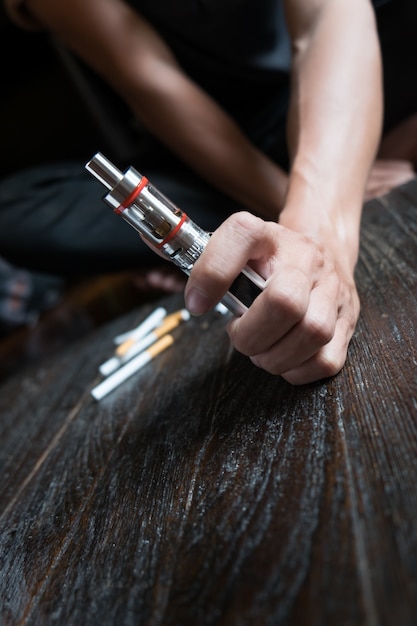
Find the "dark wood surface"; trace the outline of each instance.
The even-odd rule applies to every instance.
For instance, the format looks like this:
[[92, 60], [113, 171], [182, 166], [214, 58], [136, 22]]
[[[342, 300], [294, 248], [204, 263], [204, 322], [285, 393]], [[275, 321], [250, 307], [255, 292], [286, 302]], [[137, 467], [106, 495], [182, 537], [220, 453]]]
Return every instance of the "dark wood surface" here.
[[[0, 390], [0, 623], [6, 625], [244, 625], [416, 626], [417, 615], [417, 180], [366, 206], [357, 275], [363, 310], [344, 370], [332, 380], [297, 388], [252, 366], [248, 360], [231, 349], [225, 330], [225, 319], [212, 314], [192, 320], [175, 331], [176, 344], [98, 404], [89, 396], [100, 364], [111, 354], [113, 337], [143, 319], [155, 305], [146, 305], [92, 332], [62, 352], [26, 368], [2, 383]], [[180, 296], [163, 300], [172, 311], [183, 304]]]

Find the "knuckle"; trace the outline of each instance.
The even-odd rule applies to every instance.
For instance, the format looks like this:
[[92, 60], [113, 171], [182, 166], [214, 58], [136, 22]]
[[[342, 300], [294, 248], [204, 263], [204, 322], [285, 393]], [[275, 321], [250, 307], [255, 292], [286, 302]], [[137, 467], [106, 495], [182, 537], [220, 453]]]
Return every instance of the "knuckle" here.
[[252, 214], [246, 211], [240, 211], [233, 214], [226, 220], [230, 226], [238, 231], [245, 231], [248, 235], [252, 234], [254, 229], [259, 227], [260, 220]]
[[204, 273], [206, 278], [211, 282], [220, 283], [225, 283], [225, 278], [224, 265], [219, 262], [216, 258], [212, 258], [206, 264]]
[[346, 358], [346, 354], [343, 354], [323, 351], [318, 354], [316, 367], [319, 373], [320, 371], [320, 378], [326, 378], [334, 376], [340, 372], [344, 365]]
[[193, 280], [214, 282], [216, 283], [224, 281], [224, 263], [222, 263], [220, 255], [210, 254], [207, 249], [206, 249], [194, 264], [191, 271], [190, 276]]
[[330, 358], [317, 355], [317, 357], [310, 362], [308, 368], [295, 368], [289, 371], [283, 372], [281, 375], [287, 382], [295, 386], [298, 386], [307, 384], [333, 377], [340, 372], [343, 367], [346, 358]]
[[250, 357], [253, 364], [257, 367], [273, 375], [279, 376], [282, 372], [281, 368], [279, 368], [275, 362], [270, 360], [265, 354], [262, 355], [258, 355], [255, 357]]
[[305, 295], [306, 291], [295, 284], [291, 285], [277, 284], [277, 282], [271, 282], [267, 287], [266, 295], [268, 308], [271, 313], [275, 311], [279, 310], [287, 317], [297, 322], [303, 318], [306, 312], [307, 304]]
[[261, 241], [264, 246], [265, 244], [264, 238], [265, 230], [265, 222], [247, 211], [240, 211], [228, 217], [224, 224], [226, 228], [230, 230], [230, 239], [239, 243], [240, 241], [243, 248], [257, 246]]
[[323, 319], [316, 316], [310, 316], [305, 322], [306, 331], [310, 341], [315, 345], [322, 346], [330, 342], [334, 335], [334, 325], [330, 319]]

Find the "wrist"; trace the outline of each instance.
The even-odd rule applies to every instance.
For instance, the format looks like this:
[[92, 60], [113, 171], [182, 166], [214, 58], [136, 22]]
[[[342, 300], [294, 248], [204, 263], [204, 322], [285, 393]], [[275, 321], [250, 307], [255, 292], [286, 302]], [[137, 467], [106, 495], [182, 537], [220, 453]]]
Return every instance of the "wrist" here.
[[306, 185], [290, 184], [285, 204], [279, 218], [280, 225], [303, 234], [324, 249], [334, 254], [349, 271], [353, 272], [357, 261], [359, 246], [359, 236], [362, 205], [362, 198], [350, 196], [341, 198], [337, 192], [332, 193], [330, 186], [324, 186], [325, 192]]

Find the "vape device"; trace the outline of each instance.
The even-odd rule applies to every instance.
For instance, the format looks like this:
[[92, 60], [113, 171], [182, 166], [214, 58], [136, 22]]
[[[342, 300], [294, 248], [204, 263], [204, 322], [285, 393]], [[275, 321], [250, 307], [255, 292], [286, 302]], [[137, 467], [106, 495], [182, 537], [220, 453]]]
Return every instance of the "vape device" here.
[[[210, 238], [210, 234], [199, 227], [182, 211], [149, 182], [147, 178], [131, 167], [123, 173], [101, 154], [97, 153], [84, 167], [109, 190], [103, 199], [109, 206], [142, 235], [155, 250], [162, 254], [189, 275], [194, 264], [201, 254]], [[266, 281], [250, 268], [246, 266], [233, 282], [230, 288], [221, 301], [236, 317], [244, 313], [264, 287]]]

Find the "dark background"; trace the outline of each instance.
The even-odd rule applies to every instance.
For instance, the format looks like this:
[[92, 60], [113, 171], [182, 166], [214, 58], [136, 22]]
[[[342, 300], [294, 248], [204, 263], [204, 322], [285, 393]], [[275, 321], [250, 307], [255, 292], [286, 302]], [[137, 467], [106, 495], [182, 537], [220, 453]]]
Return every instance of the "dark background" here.
[[57, 161], [74, 159], [87, 160], [93, 152], [101, 148], [101, 138], [99, 129], [89, 109], [66, 68], [53, 44], [47, 35], [22, 31], [11, 23], [1, 3], [0, 12], [1, 85], [0, 92], [0, 135], [1, 139], [0, 176], [16, 172], [23, 168]]

